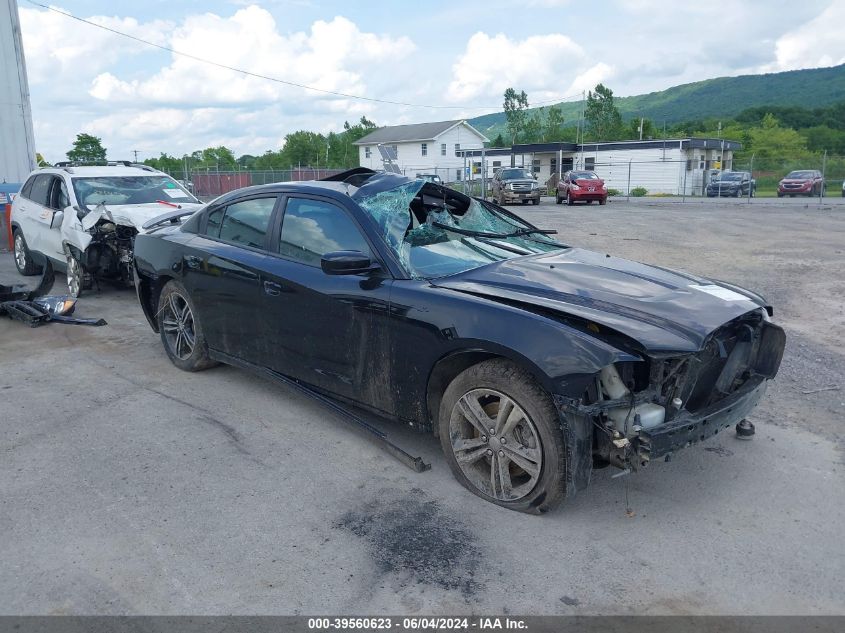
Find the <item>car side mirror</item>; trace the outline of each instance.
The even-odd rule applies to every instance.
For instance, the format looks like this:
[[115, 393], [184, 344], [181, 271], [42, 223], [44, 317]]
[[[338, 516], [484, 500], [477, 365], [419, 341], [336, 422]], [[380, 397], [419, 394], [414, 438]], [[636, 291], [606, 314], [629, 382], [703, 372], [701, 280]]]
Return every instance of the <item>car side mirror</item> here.
[[50, 226], [51, 230], [52, 229], [60, 228], [62, 224], [64, 216], [64, 211], [59, 210], [54, 212], [52, 218]]
[[370, 256], [359, 251], [335, 251], [324, 254], [321, 259], [321, 267], [324, 273], [331, 275], [354, 275], [374, 271], [380, 267], [371, 260]]

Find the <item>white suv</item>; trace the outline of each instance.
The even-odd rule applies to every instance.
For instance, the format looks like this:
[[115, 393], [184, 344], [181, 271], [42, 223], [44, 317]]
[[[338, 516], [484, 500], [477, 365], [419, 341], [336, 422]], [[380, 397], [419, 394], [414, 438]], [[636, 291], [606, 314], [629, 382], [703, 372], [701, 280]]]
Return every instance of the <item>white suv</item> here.
[[45, 255], [67, 270], [68, 292], [75, 297], [90, 286], [94, 277], [111, 280], [131, 286], [134, 237], [143, 230], [144, 222], [178, 209], [193, 211], [203, 206], [196, 198], [169, 176], [147, 166], [122, 162], [101, 166], [78, 166], [68, 163], [60, 163], [54, 167], [38, 169], [31, 174], [12, 204], [11, 219], [16, 267], [22, 275], [35, 275], [39, 268], [32, 259], [32, 251]]

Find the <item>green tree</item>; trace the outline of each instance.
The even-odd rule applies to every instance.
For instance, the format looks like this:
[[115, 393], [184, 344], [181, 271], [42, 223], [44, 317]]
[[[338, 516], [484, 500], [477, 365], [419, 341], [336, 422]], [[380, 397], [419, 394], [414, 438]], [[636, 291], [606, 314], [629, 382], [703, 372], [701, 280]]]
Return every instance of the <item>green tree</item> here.
[[587, 133], [593, 141], [609, 141], [618, 140], [623, 134], [623, 124], [621, 116], [615, 105], [612, 90], [599, 83], [593, 91], [588, 91], [585, 115]]
[[637, 117], [630, 120], [627, 132], [628, 137], [632, 139], [645, 139], [656, 138], [658, 134], [654, 123], [649, 119], [642, 119], [642, 134], [640, 134], [641, 117]]
[[77, 135], [72, 148], [66, 153], [67, 157], [70, 161], [81, 162], [101, 162], [106, 160], [106, 149], [103, 148], [101, 139], [83, 132]]
[[213, 168], [222, 171], [234, 171], [237, 165], [234, 154], [232, 150], [224, 146], [205, 148], [198, 152], [194, 152], [192, 156], [196, 159], [198, 163], [196, 167], [209, 169]]
[[528, 97], [524, 91], [518, 93], [512, 88], [508, 88], [504, 93], [504, 110], [507, 120], [507, 129], [511, 137], [511, 143], [516, 144], [519, 134], [523, 129], [527, 121]]
[[550, 106], [547, 110], [545, 121], [543, 128], [543, 136], [545, 141], [549, 142], [564, 141], [564, 135], [563, 126], [565, 121], [562, 109], [557, 106]]
[[533, 115], [528, 116], [524, 126], [523, 137], [523, 142], [528, 143], [542, 142], [544, 133], [544, 123], [542, 115], [542, 109], [535, 111]]
[[493, 141], [491, 146], [495, 148], [501, 148], [505, 146], [505, 141], [501, 133], [499, 133]]
[[143, 160], [144, 164], [172, 175], [175, 174], [182, 174], [184, 171], [183, 159], [172, 156], [165, 153], [161, 153], [159, 158], [150, 158]]

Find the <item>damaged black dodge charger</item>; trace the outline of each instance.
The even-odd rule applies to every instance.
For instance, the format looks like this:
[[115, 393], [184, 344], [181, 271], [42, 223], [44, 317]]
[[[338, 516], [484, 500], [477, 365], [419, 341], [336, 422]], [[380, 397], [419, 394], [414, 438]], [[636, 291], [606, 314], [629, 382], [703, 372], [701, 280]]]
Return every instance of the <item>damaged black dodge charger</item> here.
[[501, 207], [428, 182], [357, 168], [326, 181], [274, 184], [238, 190], [219, 198], [178, 226], [166, 224], [137, 237], [135, 252], [137, 291], [145, 314], [176, 367], [193, 372], [221, 361], [293, 380], [317, 392], [436, 434], [457, 479], [473, 493], [509, 509], [544, 513], [589, 483], [593, 468], [609, 465], [635, 471], [653, 460], [710, 437], [740, 422], [756, 406], [780, 366], [785, 342], [784, 330], [771, 322], [772, 310], [760, 296], [739, 287], [568, 246]]

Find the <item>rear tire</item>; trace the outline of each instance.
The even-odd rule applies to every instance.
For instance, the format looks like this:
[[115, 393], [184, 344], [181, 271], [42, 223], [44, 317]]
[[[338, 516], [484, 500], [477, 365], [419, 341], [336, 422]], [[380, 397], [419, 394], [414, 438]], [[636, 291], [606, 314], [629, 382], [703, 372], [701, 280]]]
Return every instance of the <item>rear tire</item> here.
[[556, 508], [565, 498], [566, 448], [557, 412], [550, 397], [529, 373], [505, 359], [493, 359], [472, 366], [457, 376], [444, 392], [438, 416], [439, 436], [446, 459], [456, 479], [473, 494], [505, 508], [521, 512], [539, 514]]
[[540, 201], [539, 199], [535, 199], [534, 201], [533, 199], [533, 204], [535, 205], [539, 205]]
[[[555, 200], [556, 198], [556, 204], [558, 204], [558, 205], [562, 203], [562, 199], [559, 194], [556, 193]], [[843, 191], [843, 196], [845, 196], [845, 191]]]
[[36, 265], [29, 250], [22, 232], [20, 229], [16, 228], [13, 233], [13, 245], [15, 265], [20, 274], [26, 276], [31, 276], [39, 273], [39, 266]]
[[207, 344], [198, 315], [188, 293], [182, 284], [175, 280], [170, 280], [164, 287], [160, 293], [156, 318], [160, 335], [165, 351], [173, 364], [180, 369], [191, 372], [207, 369], [217, 364], [209, 358]]
[[567, 205], [572, 206], [574, 205], [574, 201], [570, 192], [567, 195]]
[[607, 201], [607, 199], [605, 198], [599, 200], [599, 204], [603, 206], [606, 205]]

